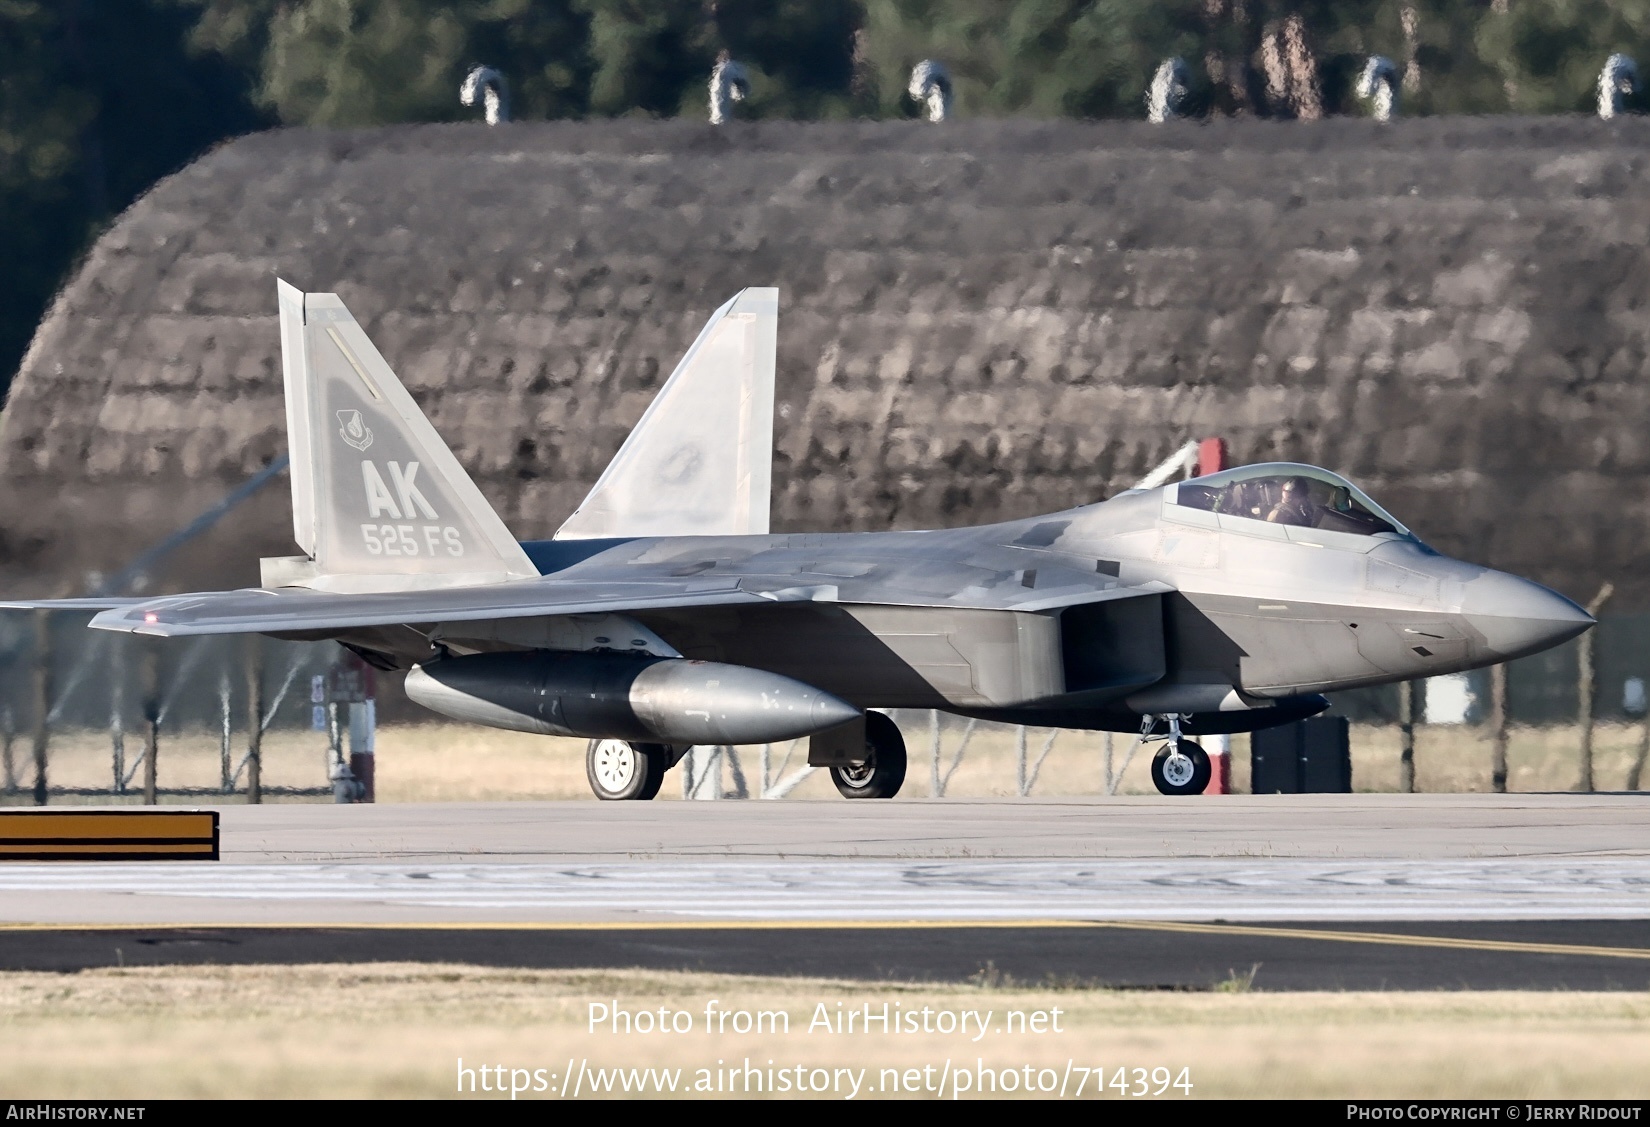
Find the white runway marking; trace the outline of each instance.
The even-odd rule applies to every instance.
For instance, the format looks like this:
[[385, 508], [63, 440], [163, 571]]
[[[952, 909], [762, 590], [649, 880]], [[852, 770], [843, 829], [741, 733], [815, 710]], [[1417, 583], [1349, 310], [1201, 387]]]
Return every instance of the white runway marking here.
[[360, 906], [363, 922], [385, 908], [439, 910], [479, 921], [496, 918], [562, 920], [637, 916], [743, 920], [991, 920], [1016, 919], [1312, 920], [1650, 918], [1650, 859], [1619, 858], [1610, 860], [1352, 861], [1269, 860], [860, 862], [828, 861], [536, 864], [29, 865], [0, 867], [0, 898], [23, 895], [32, 906], [91, 893], [117, 896], [133, 914], [151, 897], [217, 901], [227, 922], [252, 900], [296, 922], [306, 919], [304, 906], [326, 905], [331, 919], [340, 907]]

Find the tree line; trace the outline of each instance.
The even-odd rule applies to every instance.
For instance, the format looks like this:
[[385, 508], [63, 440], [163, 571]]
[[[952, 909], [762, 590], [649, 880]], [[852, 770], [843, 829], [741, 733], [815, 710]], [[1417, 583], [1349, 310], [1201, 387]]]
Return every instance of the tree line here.
[[276, 125], [343, 127], [475, 117], [456, 97], [468, 68], [482, 62], [505, 74], [516, 120], [633, 115], [703, 117], [709, 72], [724, 50], [746, 68], [750, 91], [738, 112], [748, 118], [819, 119], [910, 117], [921, 111], [905, 89], [913, 65], [928, 57], [943, 62], [951, 75], [956, 116], [1143, 117], [1145, 92], [1160, 61], [1179, 56], [1191, 77], [1185, 107], [1191, 114], [1306, 118], [1368, 112], [1353, 93], [1358, 73], [1373, 53], [1390, 57], [1400, 75], [1402, 114], [1582, 112], [1591, 106], [1599, 68], [1611, 52], [1650, 53], [1650, 0], [0, 0], [0, 380], [9, 380], [51, 293], [95, 234], [149, 185], [221, 139]]

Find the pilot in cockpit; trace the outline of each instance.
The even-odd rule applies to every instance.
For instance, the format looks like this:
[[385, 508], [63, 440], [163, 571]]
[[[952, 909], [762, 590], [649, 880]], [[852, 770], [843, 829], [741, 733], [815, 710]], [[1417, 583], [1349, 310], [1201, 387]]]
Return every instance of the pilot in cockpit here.
[[1267, 522], [1304, 527], [1314, 527], [1317, 522], [1318, 505], [1311, 499], [1309, 482], [1303, 477], [1290, 477], [1283, 482], [1280, 497], [1267, 516]]
[[[1304, 473], [1266, 473], [1272, 467], [1254, 467], [1262, 472], [1252, 477], [1252, 468], [1237, 480], [1222, 480], [1222, 475], [1211, 475], [1208, 479], [1187, 481], [1179, 486], [1173, 504], [1200, 509], [1228, 517], [1239, 517], [1273, 524], [1366, 536], [1400, 531], [1399, 527], [1355, 491], [1352, 486], [1327, 474], [1315, 476]], [[1279, 470], [1293, 470], [1293, 466], [1279, 466]]]

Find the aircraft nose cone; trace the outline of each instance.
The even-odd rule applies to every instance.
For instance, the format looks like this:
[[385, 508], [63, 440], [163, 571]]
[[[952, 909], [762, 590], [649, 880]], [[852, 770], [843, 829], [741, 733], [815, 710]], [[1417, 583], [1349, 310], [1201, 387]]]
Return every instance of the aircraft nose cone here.
[[1544, 586], [1506, 573], [1489, 571], [1465, 584], [1461, 611], [1471, 625], [1483, 635], [1488, 649], [1505, 661], [1545, 650], [1577, 636], [1595, 623], [1593, 617], [1577, 604]]

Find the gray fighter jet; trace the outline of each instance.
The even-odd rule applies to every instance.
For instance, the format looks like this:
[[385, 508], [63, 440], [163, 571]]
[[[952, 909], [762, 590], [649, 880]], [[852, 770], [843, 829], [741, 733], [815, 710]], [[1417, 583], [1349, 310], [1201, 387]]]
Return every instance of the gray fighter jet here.
[[1210, 779], [1209, 757], [1187, 736], [1253, 730], [1300, 719], [1326, 708], [1323, 692], [1467, 670], [1531, 654], [1577, 635], [1593, 622], [1579, 606], [1538, 584], [1437, 554], [1344, 477], [1303, 464], [1250, 465], [1059, 512], [988, 526], [916, 532], [770, 534], [769, 517], [777, 290], [745, 289], [715, 313], [585, 500], [550, 541], [517, 543], [340, 300], [278, 284], [297, 557], [264, 560], [261, 588], [158, 598], [16, 602], [9, 607], [94, 607], [93, 628], [160, 636], [259, 633], [287, 639], [335, 639], [381, 669], [407, 669], [407, 695], [440, 714], [493, 727], [589, 738], [588, 777], [602, 799], [650, 799], [687, 746], [809, 739], [809, 763], [827, 767], [845, 797], [892, 797], [904, 779], [907, 755], [898, 729], [879, 708], [929, 708], [1009, 723], [1131, 732], [1163, 740], [1152, 774], [1164, 794], [1201, 793]]

